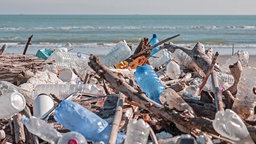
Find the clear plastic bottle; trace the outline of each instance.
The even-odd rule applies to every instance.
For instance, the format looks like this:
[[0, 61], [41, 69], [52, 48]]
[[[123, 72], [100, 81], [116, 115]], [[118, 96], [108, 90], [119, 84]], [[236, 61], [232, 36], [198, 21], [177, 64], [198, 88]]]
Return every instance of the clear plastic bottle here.
[[213, 121], [213, 126], [215, 131], [219, 133], [219, 134], [236, 142], [241, 143], [245, 143], [247, 144], [254, 143], [251, 138], [246, 126], [241, 118], [233, 111], [229, 109], [224, 110], [226, 111], [218, 111], [215, 116], [215, 118]]
[[176, 49], [172, 55], [172, 57], [178, 64], [183, 66], [187, 68], [190, 68], [191, 66], [192, 61], [193, 61], [191, 57], [183, 51], [179, 49]]
[[35, 97], [43, 93], [49, 95], [49, 94], [53, 94], [61, 100], [65, 99], [67, 96], [73, 93], [78, 91], [82, 92], [87, 93], [98, 95], [100, 95], [104, 94], [103, 91], [99, 90], [96, 86], [95, 84], [40, 84], [35, 87], [34, 94]]
[[238, 50], [240, 51], [237, 51], [234, 55], [227, 59], [227, 61], [222, 65], [220, 65], [222, 70], [229, 71], [229, 65], [232, 65], [238, 61], [240, 61], [242, 66], [245, 67], [247, 67], [249, 62], [249, 54], [248, 52], [243, 50]]
[[159, 99], [159, 97], [165, 88], [163, 84], [161, 82], [157, 76], [155, 72], [152, 68], [152, 67], [147, 64], [146, 64], [142, 66], [137, 66], [136, 70], [134, 74], [135, 79], [138, 85], [139, 85], [143, 92], [145, 92], [147, 96], [151, 99], [156, 102], [161, 103]]
[[166, 68], [166, 74], [169, 78], [174, 79], [178, 79], [179, 78], [181, 73], [180, 66], [175, 62], [171, 60], [167, 65]]
[[160, 50], [148, 59], [150, 64], [155, 68], [158, 68], [168, 62], [171, 58], [171, 54], [168, 50], [164, 49], [163, 49], [161, 50]]
[[[111, 127], [106, 121], [87, 109], [76, 103], [68, 100], [63, 100], [55, 110], [54, 119], [61, 124], [66, 128], [72, 131], [75, 131], [80, 133], [87, 139], [97, 142], [102, 141], [107, 144], [111, 130]], [[121, 144], [124, 139], [124, 135], [123, 134], [119, 132], [118, 135], [117, 140], [117, 144]]]
[[17, 113], [21, 111], [25, 108], [26, 104], [26, 101], [24, 96], [18, 92], [16, 91], [12, 91], [14, 92], [5, 93], [2, 95], [0, 95], [0, 111], [1, 109], [0, 115], [0, 119], [10, 118], [11, 117]]
[[130, 48], [127, 44], [125, 40], [124, 41], [120, 41], [111, 51], [100, 59], [100, 63], [101, 62], [107, 66], [110, 67], [112, 67], [118, 64], [122, 61], [128, 58], [129, 58], [132, 53], [131, 49]]
[[145, 122], [144, 121], [143, 119], [135, 120], [137, 119], [132, 119], [128, 124], [127, 132], [127, 136], [125, 140], [125, 144], [145, 144], [147, 143], [150, 130], [150, 129], [149, 125]]
[[31, 118], [23, 117], [21, 120], [24, 125], [25, 125], [28, 130], [28, 131], [37, 136], [43, 140], [48, 142], [51, 143], [57, 143], [58, 140], [62, 135], [49, 124], [43, 120], [40, 119], [32, 116]]
[[81, 135], [81, 134], [77, 132], [71, 131], [72, 132], [68, 132], [61, 135], [63, 136], [59, 139], [57, 144], [87, 144], [87, 140], [82, 136], [84, 135]]
[[[150, 46], [153, 46], [159, 42], [159, 41], [156, 34], [153, 34], [153, 35], [149, 43]], [[152, 56], [159, 51], [160, 47], [161, 46], [156, 46], [158, 47], [153, 48], [150, 54], [150, 56]]]

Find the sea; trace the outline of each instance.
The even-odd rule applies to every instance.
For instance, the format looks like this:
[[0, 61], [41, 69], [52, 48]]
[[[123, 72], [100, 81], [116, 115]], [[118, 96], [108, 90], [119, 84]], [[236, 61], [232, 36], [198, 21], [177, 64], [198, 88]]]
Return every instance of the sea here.
[[153, 34], [157, 34], [159, 41], [180, 33], [180, 36], [170, 41], [176, 45], [192, 47], [198, 42], [200, 42], [204, 44], [206, 48], [213, 48], [215, 52], [218, 52], [223, 55], [228, 55], [232, 54], [232, 51], [243, 50], [249, 51], [250, 55], [256, 55], [256, 15], [0, 15], [0, 46], [7, 42], [8, 46], [7, 53], [22, 53], [29, 36], [33, 35], [32, 41], [27, 52], [29, 54], [35, 54], [39, 49], [46, 48], [55, 48], [62, 47], [67, 43], [72, 43], [72, 51], [76, 52], [80, 52], [88, 54], [94, 54], [103, 55], [113, 48], [119, 41], [124, 40], [135, 49], [139, 42], [144, 38], [151, 38]]

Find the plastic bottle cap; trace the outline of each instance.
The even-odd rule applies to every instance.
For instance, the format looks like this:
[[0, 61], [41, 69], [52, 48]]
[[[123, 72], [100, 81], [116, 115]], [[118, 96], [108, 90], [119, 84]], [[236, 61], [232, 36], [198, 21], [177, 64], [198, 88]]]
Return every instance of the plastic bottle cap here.
[[68, 144], [79, 144], [78, 140], [74, 138], [71, 138], [68, 142]]

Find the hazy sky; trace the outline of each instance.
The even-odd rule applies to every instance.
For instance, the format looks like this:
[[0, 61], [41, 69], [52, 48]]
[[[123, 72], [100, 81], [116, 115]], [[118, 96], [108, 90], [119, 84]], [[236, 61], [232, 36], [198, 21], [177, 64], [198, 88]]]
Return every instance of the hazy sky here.
[[176, 14], [245, 14], [256, 15], [256, 0], [0, 0], [0, 14], [169, 14], [167, 15]]

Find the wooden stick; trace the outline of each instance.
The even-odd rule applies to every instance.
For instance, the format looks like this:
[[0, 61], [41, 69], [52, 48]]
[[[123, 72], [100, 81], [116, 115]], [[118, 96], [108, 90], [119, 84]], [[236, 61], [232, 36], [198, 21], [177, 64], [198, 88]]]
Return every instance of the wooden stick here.
[[0, 50], [0, 55], [3, 55], [4, 52], [7, 48], [7, 44], [4, 44]]
[[122, 108], [124, 101], [125, 96], [122, 94], [120, 94], [117, 106], [115, 115], [114, 120], [112, 124], [112, 129], [108, 143], [109, 144], [116, 144], [116, 141], [118, 133], [119, 127], [122, 117]]
[[13, 122], [14, 128], [15, 139], [15, 143], [25, 143], [26, 139], [25, 136], [24, 127], [23, 122], [22, 124], [20, 120], [22, 116], [19, 112], [18, 114], [14, 116]]
[[217, 51], [214, 56], [211, 64], [207, 73], [206, 74], [206, 75], [202, 83], [199, 88], [199, 94], [197, 95], [201, 95], [201, 93], [210, 75], [214, 69], [215, 63], [216, 65], [217, 58], [219, 54]]
[[157, 138], [152, 128], [150, 127], [149, 126], [150, 130], [150, 135], [151, 139], [153, 142], [153, 144], [158, 144]]
[[175, 35], [171, 37], [165, 39], [159, 42], [153, 46], [147, 48], [143, 50], [138, 53], [131, 56], [130, 58], [134, 59], [145, 54], [147, 54], [147, 52], [152, 50], [154, 48], [166, 42], [171, 40], [172, 39], [173, 39], [177, 37], [181, 35], [180, 34], [176, 34], [178, 35]]
[[219, 87], [217, 74], [216, 71], [213, 71], [212, 74], [212, 79], [214, 91], [215, 98], [215, 102], [217, 110], [218, 111], [224, 111], [224, 107], [222, 99], [222, 92], [221, 92]]
[[23, 55], [25, 55], [27, 51], [29, 45], [31, 45], [31, 41], [33, 36], [32, 34], [28, 39], [25, 47], [23, 53]]

